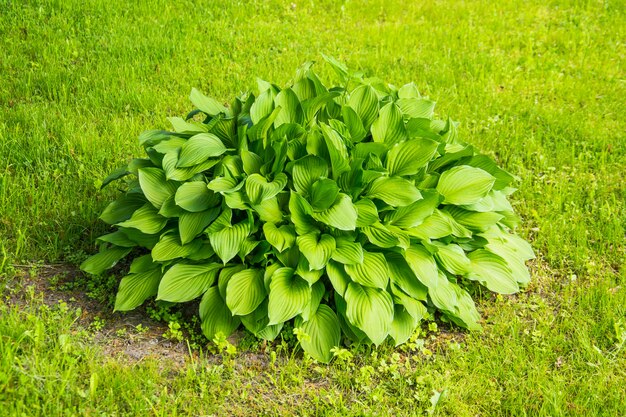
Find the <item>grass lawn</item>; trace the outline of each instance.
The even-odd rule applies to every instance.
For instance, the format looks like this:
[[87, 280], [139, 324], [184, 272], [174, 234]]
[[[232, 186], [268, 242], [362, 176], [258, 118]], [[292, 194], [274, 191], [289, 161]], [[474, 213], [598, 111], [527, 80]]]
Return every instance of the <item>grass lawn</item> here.
[[[622, 1], [312, 1], [215, 1], [211, 2], [19, 1], [0, 0], [0, 367], [0, 416], [368, 415], [509, 416], [617, 416], [626, 414], [626, 42], [626, 9]], [[111, 313], [110, 301], [117, 277], [87, 278], [76, 270], [106, 227], [96, 217], [115, 193], [114, 186], [99, 192], [100, 180], [118, 164], [142, 153], [136, 138], [145, 129], [167, 128], [167, 117], [184, 115], [192, 108], [187, 98], [192, 86], [225, 102], [241, 91], [256, 89], [256, 76], [284, 85], [304, 61], [320, 60], [323, 52], [399, 86], [413, 80], [423, 93], [438, 101], [437, 113], [461, 121], [460, 135], [521, 178], [512, 202], [523, 220], [517, 233], [532, 242], [538, 257], [530, 266], [533, 280], [528, 290], [516, 296], [486, 296], [477, 303], [484, 320], [483, 333], [469, 333], [429, 322], [410, 347], [394, 350], [392, 346], [347, 350], [329, 366], [317, 364], [294, 349], [292, 336], [266, 346], [241, 333], [236, 337], [237, 353], [218, 352], [220, 347], [195, 338], [178, 341], [179, 331], [152, 319], [163, 313], [150, 308], [124, 315]], [[315, 69], [324, 80], [335, 82], [331, 68], [320, 62]]]

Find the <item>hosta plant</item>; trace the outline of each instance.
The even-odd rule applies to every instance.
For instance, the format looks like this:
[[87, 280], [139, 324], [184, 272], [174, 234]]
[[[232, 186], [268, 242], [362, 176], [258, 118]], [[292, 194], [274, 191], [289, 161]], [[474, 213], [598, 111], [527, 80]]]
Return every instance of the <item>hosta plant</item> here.
[[301, 340], [302, 348], [318, 361], [328, 362], [344, 336], [357, 342], [380, 344], [390, 336], [397, 345], [406, 342], [424, 317], [438, 312], [443, 319], [469, 329], [479, 329], [480, 318], [471, 295], [480, 287], [502, 294], [513, 294], [530, 281], [525, 262], [534, 256], [529, 244], [511, 232], [518, 220], [508, 200], [514, 177], [459, 138], [455, 122], [434, 119], [434, 102], [420, 95], [414, 83], [399, 88], [348, 70], [334, 59], [326, 59], [343, 80], [340, 86], [327, 88], [306, 63], [287, 88], [259, 80], [259, 93], [239, 96], [228, 107], [194, 89], [189, 97], [196, 108], [185, 118], [171, 117], [172, 131], [149, 130], [138, 138], [147, 155], [131, 161], [105, 179], [102, 186], [124, 177], [123, 193], [105, 209], [100, 218], [114, 229], [98, 239], [101, 252], [87, 259], [81, 266], [87, 273], [98, 274], [131, 255], [128, 274], [121, 279], [114, 309], [132, 310], [151, 297], [179, 304], [200, 298], [199, 313], [204, 334], [211, 340], [219, 331], [227, 336], [241, 325], [260, 338], [273, 340], [288, 320], [309, 336]]

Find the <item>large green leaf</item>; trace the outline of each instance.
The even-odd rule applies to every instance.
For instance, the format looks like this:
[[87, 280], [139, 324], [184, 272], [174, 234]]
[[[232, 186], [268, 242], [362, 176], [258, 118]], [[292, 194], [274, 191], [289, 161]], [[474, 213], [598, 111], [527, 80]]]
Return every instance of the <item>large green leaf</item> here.
[[217, 158], [205, 160], [205, 161], [187, 168], [177, 168], [178, 158], [179, 151], [173, 151], [166, 154], [163, 158], [162, 164], [165, 175], [168, 180], [177, 181], [187, 181], [199, 173], [207, 171], [216, 165], [220, 161]]
[[275, 176], [273, 181], [269, 182], [266, 178], [259, 174], [253, 174], [247, 177], [245, 184], [246, 193], [249, 199], [252, 204], [259, 204], [263, 201], [275, 197], [287, 184], [288, 178], [283, 172]]
[[393, 321], [394, 313], [393, 301], [389, 293], [381, 289], [364, 286], [354, 283], [350, 283], [347, 288], [345, 293], [346, 311], [346, 316], [350, 323], [364, 332], [375, 345], [380, 345], [386, 338], [389, 333]]
[[401, 176], [414, 175], [430, 161], [436, 153], [439, 144], [435, 141], [421, 138], [417, 138], [403, 142], [392, 147], [388, 152], [385, 166], [390, 175]]
[[415, 319], [402, 305], [394, 305], [394, 314], [391, 326], [389, 330], [389, 335], [395, 340], [395, 346], [398, 346], [406, 342], [412, 335], [415, 331], [420, 320]]
[[321, 179], [312, 184], [311, 193], [310, 203], [314, 211], [324, 211], [331, 207], [335, 201], [339, 193], [339, 187], [336, 182], [330, 179]]
[[226, 291], [226, 304], [233, 315], [243, 316], [252, 313], [261, 303], [266, 297], [266, 292], [263, 280], [263, 271], [251, 268], [236, 273], [232, 275], [227, 284]]
[[389, 212], [385, 217], [385, 221], [397, 227], [408, 229], [419, 225], [432, 214], [439, 205], [441, 196], [435, 190], [427, 190], [421, 192], [423, 198], [418, 200], [413, 203], [403, 207], [399, 207], [395, 210]]
[[435, 255], [436, 260], [449, 272], [454, 275], [463, 275], [470, 271], [470, 261], [461, 247], [455, 244], [450, 244], [446, 245], [440, 244], [436, 246], [438, 249]]
[[352, 282], [349, 276], [346, 272], [342, 264], [330, 260], [326, 267], [326, 273], [335, 291], [338, 295], [343, 297], [349, 283]]
[[362, 198], [354, 203], [354, 205], [357, 211], [357, 218], [356, 227], [363, 227], [371, 225], [379, 221], [378, 212], [376, 205], [371, 200], [366, 198]]
[[282, 323], [291, 319], [302, 312], [310, 301], [311, 297], [311, 289], [308, 282], [298, 276], [292, 268], [285, 267], [277, 269], [272, 276], [270, 287], [268, 309], [269, 325]]
[[391, 282], [416, 300], [426, 300], [427, 293], [428, 289], [423, 283], [419, 281], [401, 254], [394, 252], [387, 252], [385, 255], [389, 271]]
[[131, 310], [139, 306], [148, 298], [156, 295], [162, 275], [160, 268], [157, 267], [146, 271], [129, 274], [121, 279], [115, 302], [114, 311], [126, 311]]
[[336, 249], [333, 253], [331, 257], [333, 260], [343, 264], [362, 264], [364, 257], [364, 253], [361, 245], [350, 240], [346, 238], [336, 238]]
[[371, 127], [372, 137], [375, 142], [384, 143], [390, 145], [397, 143], [407, 138], [407, 134], [404, 125], [403, 117], [400, 108], [394, 103], [388, 103], [380, 109], [380, 112], [378, 117], [373, 123]]
[[177, 186], [174, 182], [166, 180], [164, 171], [158, 168], [143, 168], [138, 171], [139, 184], [145, 196], [156, 208], [160, 208], [165, 200], [176, 193]]
[[246, 221], [231, 226], [229, 225], [218, 231], [208, 233], [210, 241], [216, 253], [225, 264], [237, 255], [240, 250], [242, 245], [250, 233], [249, 223]]
[[495, 179], [492, 175], [481, 169], [472, 167], [465, 165], [461, 165], [452, 168], [444, 172], [441, 176], [437, 185], [437, 191], [444, 196], [443, 204], [467, 205], [476, 203], [486, 195], [492, 189]]
[[179, 232], [182, 245], [189, 243], [197, 236], [204, 231], [213, 220], [218, 216], [220, 209], [218, 207], [196, 213], [185, 212], [180, 215], [179, 220]]
[[123, 222], [116, 224], [119, 226], [137, 229], [146, 234], [156, 234], [164, 228], [167, 222], [167, 218], [161, 216], [152, 204], [147, 203], [135, 211], [131, 217], [131, 218]]
[[360, 142], [367, 136], [367, 132], [363, 126], [363, 123], [360, 118], [355, 111], [351, 107], [347, 106], [342, 106], [342, 114], [343, 120], [350, 133], [351, 138], [353, 142]]
[[81, 263], [80, 269], [90, 274], [96, 275], [100, 274], [106, 270], [111, 268], [116, 265], [118, 261], [126, 256], [133, 248], [122, 247], [124, 248], [116, 247], [111, 247], [111, 248], [104, 250], [97, 254], [91, 256]]
[[211, 133], [201, 133], [192, 137], [182, 146], [177, 164], [176, 165], [177, 168], [187, 168], [201, 163], [210, 158], [219, 156], [225, 153], [227, 149], [219, 138], [215, 135]]
[[182, 243], [178, 235], [170, 234], [162, 235], [159, 241], [152, 250], [152, 256], [155, 261], [162, 262], [185, 257], [197, 251], [200, 247], [202, 243], [198, 240], [195, 240], [187, 244], [182, 244]]
[[146, 199], [142, 193], [129, 193], [124, 195], [123, 195], [116, 200], [110, 203], [104, 210], [100, 216], [100, 219], [109, 224], [117, 224], [130, 218], [134, 212], [146, 203]]
[[213, 340], [217, 333], [222, 333], [226, 338], [240, 325], [240, 318], [232, 315], [220, 294], [217, 286], [213, 286], [205, 292], [199, 305], [199, 313], [202, 331], [205, 337], [209, 340]]
[[350, 264], [344, 266], [345, 270], [352, 280], [362, 285], [375, 288], [386, 289], [389, 279], [389, 272], [385, 258], [382, 254], [364, 251], [363, 256], [363, 262], [360, 264]]
[[309, 233], [297, 237], [296, 241], [299, 249], [309, 262], [310, 268], [316, 270], [324, 268], [336, 248], [335, 238], [327, 234], [318, 235], [317, 233]]
[[377, 198], [394, 207], [401, 206], [405, 206], [413, 203], [421, 198], [421, 195], [418, 189], [410, 182], [405, 179], [398, 177], [380, 177], [373, 181], [367, 193], [368, 197], [373, 198]]
[[361, 228], [361, 230], [367, 237], [370, 242], [375, 245], [381, 248], [392, 248], [397, 246], [401, 243], [397, 235], [390, 231], [383, 225], [378, 222], [373, 225]]
[[503, 258], [487, 250], [480, 249], [467, 254], [472, 266], [466, 274], [466, 278], [478, 281], [492, 291], [503, 294], [511, 294], [519, 292], [519, 287], [515, 278], [513, 277], [512, 272]]
[[329, 155], [330, 155], [332, 175], [333, 179], [338, 179], [342, 173], [350, 170], [348, 153], [345, 140], [336, 130], [325, 124], [320, 125], [322, 131]]
[[333, 356], [331, 350], [333, 348], [340, 345], [341, 331], [338, 318], [331, 308], [325, 304], [320, 304], [315, 313], [306, 321], [300, 320], [296, 321], [296, 326], [302, 329], [309, 337], [300, 341], [303, 350], [317, 360], [323, 363], [329, 363]]
[[200, 110], [205, 113], [211, 116], [215, 116], [221, 113], [227, 113], [226, 107], [216, 100], [212, 98], [208, 97], [204, 95], [198, 90], [196, 88], [192, 88], [189, 98], [192, 103]]
[[328, 169], [328, 165], [325, 160], [314, 155], [308, 155], [294, 162], [292, 173], [292, 178], [295, 189], [298, 193], [305, 194], [309, 194], [313, 184], [320, 179], [327, 177], [329, 173]]
[[314, 219], [337, 229], [347, 231], [351, 231], [356, 229], [358, 214], [356, 209], [351, 199], [347, 194], [339, 193], [332, 206], [325, 210], [317, 212], [313, 211], [311, 214]]
[[277, 127], [286, 123], [301, 123], [303, 116], [302, 111], [298, 97], [289, 87], [279, 92], [274, 99], [276, 107], [280, 107], [281, 109], [274, 122], [274, 126]]
[[289, 203], [290, 219], [293, 224], [294, 224], [297, 234], [302, 235], [318, 231], [315, 221], [312, 216], [313, 212], [309, 203], [301, 196], [297, 192], [291, 191]]
[[424, 118], [428, 119], [432, 118], [433, 113], [435, 106], [436, 102], [423, 98], [400, 98], [396, 103], [406, 118]]
[[412, 246], [404, 251], [404, 257], [407, 263], [419, 281], [427, 287], [429, 288], [433, 288], [437, 286], [438, 278], [438, 268], [435, 259], [425, 247], [421, 245], [410, 245]]
[[220, 200], [219, 194], [216, 195], [214, 192], [208, 189], [206, 184], [202, 181], [195, 181], [182, 184], [177, 190], [175, 196], [175, 204], [189, 212], [199, 212], [204, 211], [219, 204]]
[[351, 92], [348, 104], [354, 110], [361, 120], [366, 131], [369, 131], [372, 124], [377, 118], [379, 109], [378, 98], [373, 88], [368, 85], [360, 85]]
[[161, 280], [158, 290], [158, 295], [157, 299], [172, 302], [185, 302], [193, 300], [201, 295], [212, 286], [216, 279], [222, 265], [217, 263], [208, 263], [195, 265], [178, 263], [174, 265], [166, 271]]
[[286, 249], [291, 248], [295, 244], [296, 236], [294, 227], [290, 225], [285, 225], [278, 227], [274, 224], [269, 222], [263, 224], [263, 232], [266, 240], [280, 252], [282, 252]]

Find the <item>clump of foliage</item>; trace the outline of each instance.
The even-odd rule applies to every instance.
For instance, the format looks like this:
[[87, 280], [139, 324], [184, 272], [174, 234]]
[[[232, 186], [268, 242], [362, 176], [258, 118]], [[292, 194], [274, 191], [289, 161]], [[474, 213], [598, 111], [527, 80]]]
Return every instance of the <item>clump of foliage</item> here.
[[127, 275], [120, 282], [114, 309], [131, 310], [156, 295], [159, 300], [182, 303], [201, 297], [199, 309], [203, 332], [210, 341], [219, 333], [228, 335], [241, 325], [258, 337], [272, 341], [290, 319], [305, 337], [301, 347], [318, 361], [329, 362], [332, 348], [341, 344], [342, 334], [357, 342], [380, 344], [390, 335], [398, 346], [408, 340], [427, 313], [437, 311], [446, 319], [468, 329], [479, 329], [479, 316], [471, 295], [480, 285], [496, 293], [512, 294], [530, 281], [525, 261], [534, 256], [529, 244], [511, 232], [518, 220], [507, 198], [514, 177], [459, 138], [455, 122], [434, 119], [434, 102], [420, 95], [414, 83], [396, 87], [351, 71], [331, 57], [326, 59], [342, 79], [342, 86], [327, 88], [306, 63], [287, 89], [259, 80], [260, 93], [240, 95], [227, 107], [193, 89], [190, 98], [197, 109], [184, 118], [169, 118], [174, 131], [147, 131], [138, 138], [148, 157], [135, 159], [109, 176], [102, 186], [125, 176], [125, 192], [105, 209], [100, 218], [116, 230], [99, 238], [100, 252], [84, 262], [81, 269], [97, 275], [130, 254], [134, 256]]

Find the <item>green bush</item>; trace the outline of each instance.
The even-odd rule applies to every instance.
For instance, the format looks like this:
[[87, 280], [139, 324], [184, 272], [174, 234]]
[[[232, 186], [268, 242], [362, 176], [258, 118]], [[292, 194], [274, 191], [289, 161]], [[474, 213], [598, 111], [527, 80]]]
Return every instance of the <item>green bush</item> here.
[[228, 108], [194, 89], [190, 98], [197, 109], [184, 118], [169, 118], [174, 131], [147, 131], [139, 137], [148, 157], [135, 159], [106, 178], [102, 186], [125, 176], [125, 192], [105, 209], [100, 218], [116, 230], [99, 238], [100, 252], [80, 265], [88, 273], [99, 274], [130, 254], [134, 256], [127, 275], [121, 279], [114, 309], [131, 310], [151, 297], [181, 304], [202, 297], [199, 310], [204, 335], [211, 340], [218, 332], [228, 335], [241, 325], [257, 336], [272, 341], [288, 320], [310, 337], [302, 338], [302, 348], [318, 361], [329, 362], [332, 348], [341, 344], [342, 334], [357, 342], [380, 344], [390, 335], [397, 345], [408, 340], [424, 317], [437, 311], [447, 320], [469, 329], [479, 329], [480, 318], [470, 294], [481, 286], [498, 293], [512, 294], [530, 281], [525, 261], [534, 256], [529, 244], [511, 232], [518, 220], [507, 198], [514, 190], [510, 185], [515, 178], [459, 138], [455, 122], [433, 119], [435, 102], [421, 96], [413, 83], [398, 88], [350, 71], [334, 59], [325, 58], [342, 79], [342, 86], [326, 88], [312, 70], [310, 62], [299, 69], [290, 87], [284, 88], [259, 80], [260, 95], [246, 94], [236, 98]]

